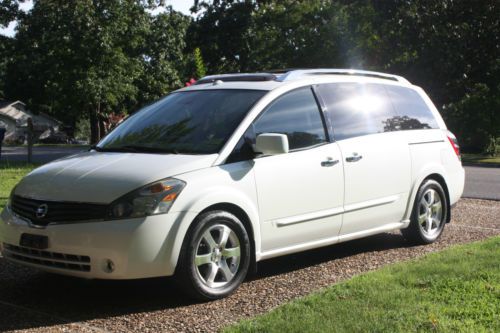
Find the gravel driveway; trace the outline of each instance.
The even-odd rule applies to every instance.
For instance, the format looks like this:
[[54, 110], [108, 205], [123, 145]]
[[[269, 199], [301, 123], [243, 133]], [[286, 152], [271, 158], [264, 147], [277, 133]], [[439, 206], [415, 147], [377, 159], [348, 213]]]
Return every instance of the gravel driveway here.
[[378, 268], [384, 265], [421, 256], [427, 253], [443, 249], [451, 245], [479, 240], [500, 234], [500, 202], [468, 199], [462, 199], [453, 211], [453, 221], [446, 228], [442, 238], [435, 244], [428, 246], [409, 246], [399, 233], [390, 233], [261, 262], [257, 277], [243, 284], [241, 288], [229, 298], [209, 303], [190, 303], [178, 292], [170, 279], [154, 279], [135, 281], [88, 281], [43, 273], [33, 270], [14, 266], [0, 259], [0, 330], [21, 330], [41, 332], [68, 331], [91, 332], [120, 332], [127, 331], [150, 332], [211, 332], [240, 319], [266, 312], [283, 303], [357, 274]]

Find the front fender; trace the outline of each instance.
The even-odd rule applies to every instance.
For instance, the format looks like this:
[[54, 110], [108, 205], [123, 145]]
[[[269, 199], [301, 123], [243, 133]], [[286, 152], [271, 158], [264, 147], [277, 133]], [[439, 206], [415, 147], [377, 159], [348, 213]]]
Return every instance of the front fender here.
[[[236, 206], [243, 210], [248, 217], [252, 229], [251, 231], [254, 237], [257, 261], [259, 257], [261, 246], [261, 236], [258, 210], [252, 199], [243, 193], [234, 189], [226, 187], [215, 187], [206, 190], [201, 193], [188, 204], [187, 209], [191, 212], [195, 212], [198, 214], [203, 211], [212, 206], [220, 204], [228, 204]], [[189, 226], [185, 226], [181, 231], [185, 235]]]
[[261, 244], [261, 232], [258, 212], [257, 199], [253, 169], [253, 164], [248, 162], [242, 162], [222, 166], [218, 166], [181, 175], [175, 177], [185, 181], [188, 184], [172, 207], [174, 211], [179, 211], [186, 212], [188, 217], [182, 220], [173, 231], [174, 237], [169, 242], [170, 259], [176, 266], [183, 242], [190, 227], [199, 214], [212, 206], [220, 204], [228, 204], [236, 206], [246, 214], [250, 223], [254, 240], [256, 260], [260, 260]]

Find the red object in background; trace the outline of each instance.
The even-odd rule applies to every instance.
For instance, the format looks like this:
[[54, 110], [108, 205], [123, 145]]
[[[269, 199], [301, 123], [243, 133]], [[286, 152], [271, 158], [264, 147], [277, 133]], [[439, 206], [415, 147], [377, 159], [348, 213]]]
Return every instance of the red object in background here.
[[122, 122], [125, 117], [125, 114], [119, 113], [114, 113], [114, 112], [105, 116], [103, 120], [104, 125], [106, 130], [107, 133], [117, 125]]
[[196, 83], [196, 80], [193, 78], [192, 78], [187, 82], [185, 84], [186, 88], [187, 87], [192, 85]]

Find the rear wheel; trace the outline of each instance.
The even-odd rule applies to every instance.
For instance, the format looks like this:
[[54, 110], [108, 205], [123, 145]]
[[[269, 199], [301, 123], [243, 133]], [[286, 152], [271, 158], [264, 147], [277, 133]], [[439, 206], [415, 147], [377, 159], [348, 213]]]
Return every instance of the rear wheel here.
[[448, 202], [444, 191], [441, 185], [436, 180], [428, 179], [422, 184], [417, 194], [412, 213], [409, 227], [402, 230], [403, 236], [410, 241], [421, 244], [430, 244], [437, 240], [442, 235], [447, 218], [447, 212]]
[[248, 235], [241, 221], [234, 215], [224, 211], [213, 211], [201, 215], [197, 220], [195, 225], [187, 236], [180, 259], [178, 277], [186, 292], [193, 297], [204, 300], [211, 300], [225, 297], [232, 293], [243, 281], [248, 271], [250, 260], [250, 245]]

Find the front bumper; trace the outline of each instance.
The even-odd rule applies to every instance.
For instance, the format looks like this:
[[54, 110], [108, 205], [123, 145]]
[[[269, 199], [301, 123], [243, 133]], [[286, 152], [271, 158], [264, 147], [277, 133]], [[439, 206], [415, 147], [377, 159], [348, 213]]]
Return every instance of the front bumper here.
[[[78, 223], [50, 225], [42, 229], [30, 227], [28, 222], [13, 214], [9, 209], [5, 208], [0, 216], [0, 250], [5, 258], [10, 261], [56, 273], [86, 278], [109, 279], [131, 279], [173, 275], [178, 256], [173, 257], [172, 248], [179, 226], [184, 219], [190, 219], [189, 213], [182, 212], [172, 213], [133, 219], [98, 222]], [[19, 246], [22, 233], [47, 236], [49, 240], [48, 249], [40, 250], [31, 249]]]

